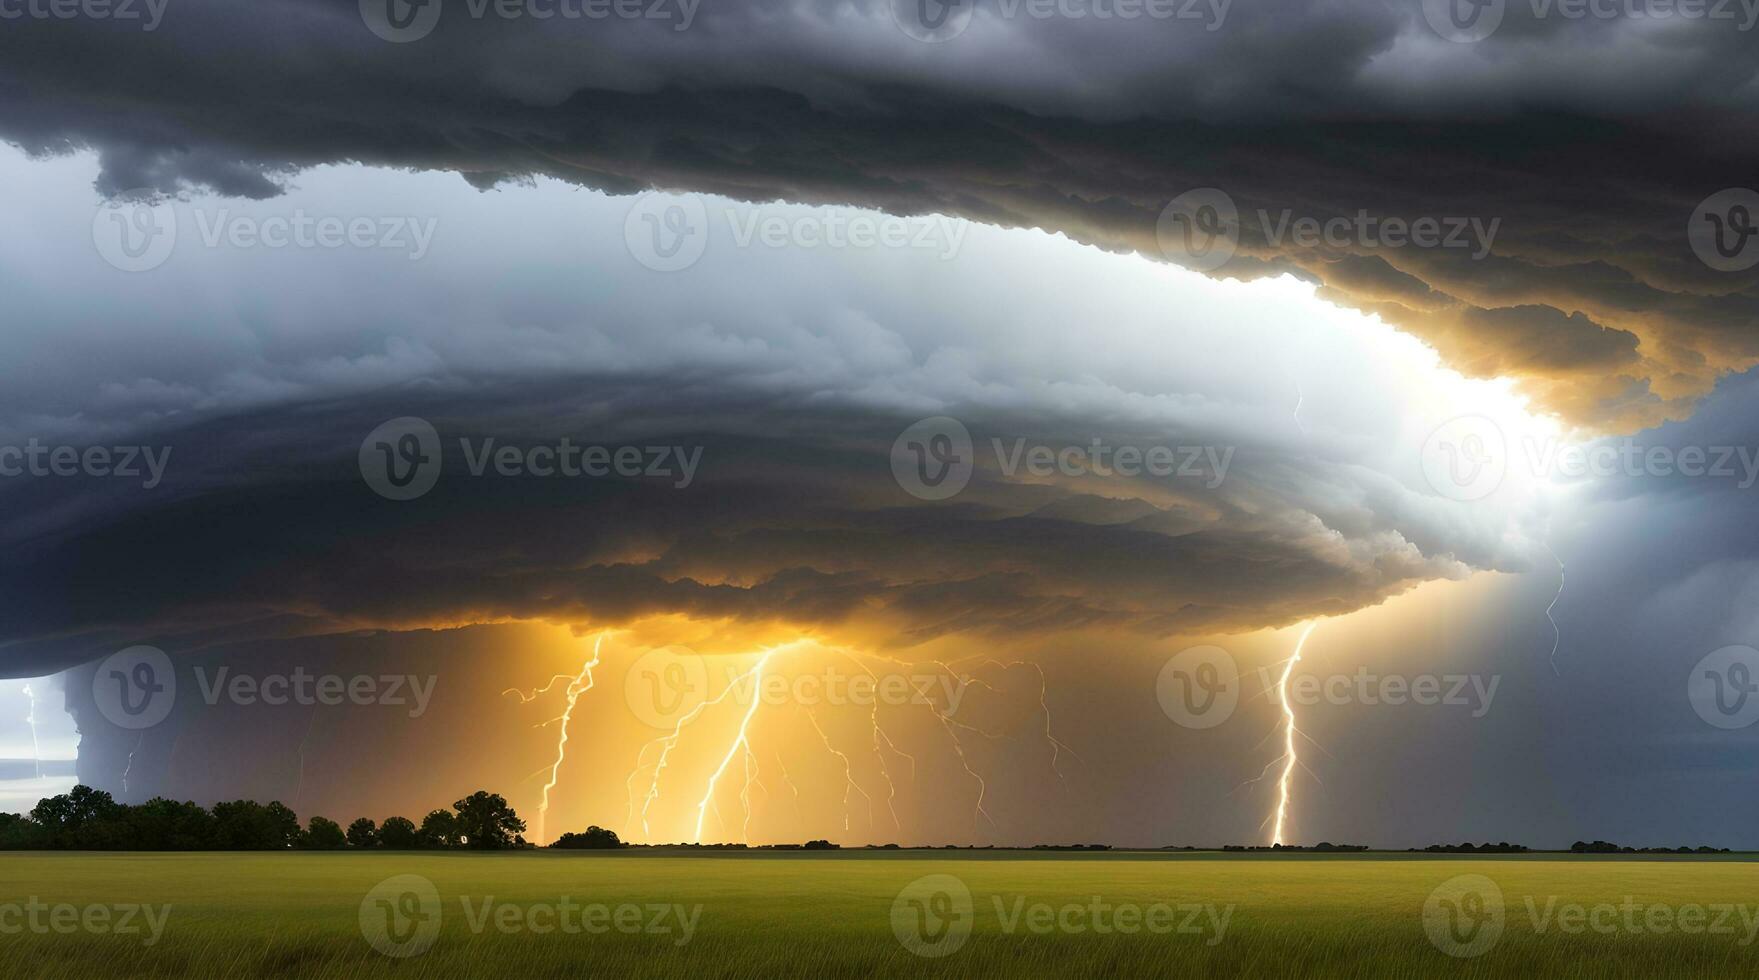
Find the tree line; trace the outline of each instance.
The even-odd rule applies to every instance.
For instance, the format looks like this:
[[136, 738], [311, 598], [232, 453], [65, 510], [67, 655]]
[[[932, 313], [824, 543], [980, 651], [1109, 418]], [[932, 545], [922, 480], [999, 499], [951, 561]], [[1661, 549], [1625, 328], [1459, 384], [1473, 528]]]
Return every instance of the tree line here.
[[406, 849], [462, 848], [492, 850], [526, 847], [524, 822], [501, 795], [478, 791], [455, 802], [450, 809], [431, 810], [419, 823], [403, 816], [390, 816], [379, 823], [362, 816], [345, 827], [323, 816], [313, 816], [303, 827], [294, 811], [276, 800], [265, 804], [247, 800], [216, 803], [212, 808], [158, 797], [136, 805], [117, 803], [109, 793], [79, 784], [68, 793], [43, 799], [25, 816], [0, 812], [0, 849], [151, 850], [250, 850], [371, 848]]

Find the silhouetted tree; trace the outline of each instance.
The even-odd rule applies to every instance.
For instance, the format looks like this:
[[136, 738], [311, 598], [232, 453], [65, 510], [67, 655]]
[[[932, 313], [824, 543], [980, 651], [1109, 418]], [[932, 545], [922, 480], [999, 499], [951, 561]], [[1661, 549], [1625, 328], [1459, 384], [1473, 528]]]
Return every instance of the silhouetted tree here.
[[569, 832], [562, 834], [550, 847], [562, 849], [612, 849], [624, 847], [619, 837], [614, 831], [592, 825], [583, 833]]
[[94, 847], [116, 846], [110, 839], [124, 836], [123, 828], [104, 827], [122, 814], [122, 808], [109, 793], [83, 785], [77, 785], [67, 793], [43, 799], [31, 810], [31, 818], [41, 828], [45, 844], [53, 848]]
[[301, 836], [301, 845], [311, 849], [338, 849], [344, 846], [347, 840], [343, 830], [339, 824], [325, 817], [313, 816], [310, 821], [307, 830]]
[[380, 846], [390, 849], [412, 849], [420, 846], [420, 836], [415, 824], [407, 818], [399, 816], [385, 818], [380, 826], [378, 837]]
[[353, 821], [346, 830], [346, 842], [351, 846], [365, 848], [375, 847], [378, 843], [378, 832], [376, 824], [369, 818], [361, 817]]
[[215, 822], [215, 846], [222, 849], [246, 850], [259, 849], [278, 849], [294, 846], [300, 839], [298, 818], [290, 809], [277, 801], [264, 805], [252, 801], [240, 800], [215, 804], [213, 811]]
[[474, 849], [501, 849], [515, 846], [515, 836], [526, 830], [526, 825], [501, 795], [479, 791], [454, 803], [457, 816], [456, 827], [458, 835], [467, 846]]
[[128, 848], [143, 850], [196, 850], [214, 846], [217, 821], [209, 811], [191, 801], [180, 802], [163, 798], [154, 798], [138, 806], [126, 807], [120, 821], [128, 828]]
[[428, 848], [441, 848], [455, 846], [457, 842], [457, 819], [453, 811], [442, 809], [433, 810], [423, 819], [419, 833], [420, 839], [420, 846]]

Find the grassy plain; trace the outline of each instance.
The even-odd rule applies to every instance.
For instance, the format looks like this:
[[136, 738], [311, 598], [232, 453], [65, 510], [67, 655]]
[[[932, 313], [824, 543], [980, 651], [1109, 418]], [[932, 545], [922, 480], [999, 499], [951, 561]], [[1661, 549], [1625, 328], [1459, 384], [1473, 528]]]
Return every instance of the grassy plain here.
[[[1743, 858], [1450, 857], [984, 852], [697, 853], [655, 850], [634, 852], [407, 853], [0, 854], [0, 974], [33, 977], [473, 977], [678, 976], [735, 978], [916, 976], [1299, 977], [1732, 977], [1758, 974], [1759, 865]], [[1425, 929], [1425, 906], [1435, 889], [1459, 875], [1481, 875], [1501, 890], [1502, 931], [1482, 954], [1464, 958], [1444, 954]], [[163, 916], [155, 942], [145, 912], [132, 915], [133, 934], [117, 934], [127, 906], [139, 903]], [[370, 945], [362, 921], [390, 928], [383, 940], [414, 956], [386, 956]], [[948, 903], [947, 879], [970, 891], [969, 911]], [[431, 882], [438, 904], [418, 905], [410, 881]], [[944, 956], [919, 957], [899, 937], [899, 931]], [[1469, 917], [1452, 936], [1479, 938]]]

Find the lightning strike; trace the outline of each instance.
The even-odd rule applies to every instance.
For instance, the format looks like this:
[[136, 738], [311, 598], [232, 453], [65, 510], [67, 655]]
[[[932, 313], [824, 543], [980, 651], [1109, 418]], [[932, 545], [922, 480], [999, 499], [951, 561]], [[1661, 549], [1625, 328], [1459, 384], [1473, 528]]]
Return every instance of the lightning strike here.
[[1546, 608], [1545, 613], [1554, 631], [1554, 643], [1548, 659], [1555, 675], [1559, 674], [1555, 659], [1561, 642], [1561, 631], [1553, 615], [1553, 610], [1564, 592], [1566, 568], [1564, 563], [1546, 541], [1544, 546], [1558, 566], [1559, 579], [1557, 590], [1553, 598]]
[[30, 729], [32, 741], [36, 779], [43, 779], [41, 749], [38, 735], [36, 714], [37, 700], [31, 687], [27, 684], [23, 686], [22, 692], [27, 699], [29, 706], [27, 710], [26, 722]]
[[[720, 764], [708, 780], [704, 795], [698, 806], [695, 833], [695, 842], [701, 844], [703, 835], [703, 823], [717, 783], [738, 750], [744, 748], [749, 754], [748, 730], [762, 699], [757, 693], [762, 684], [765, 669], [777, 650], [773, 649], [763, 655], [750, 673], [753, 678], [753, 696], [742, 720], [735, 740], [729, 747]], [[733, 684], [727, 689], [732, 690]]]
[[1307, 626], [1300, 635], [1292, 655], [1286, 663], [1278, 685], [1279, 699], [1285, 718], [1283, 770], [1278, 783], [1279, 798], [1275, 813], [1275, 819], [1272, 840], [1272, 845], [1283, 844], [1285, 823], [1290, 797], [1290, 781], [1295, 767], [1299, 761], [1296, 749], [1297, 721], [1289, 696], [1288, 686], [1295, 664], [1299, 662], [1304, 644], [1318, 624], [1312, 623]]
[[[595, 640], [591, 657], [584, 664], [567, 686], [565, 708], [556, 721], [560, 723], [556, 755], [549, 772], [549, 779], [543, 787], [537, 822], [537, 837], [540, 844], [548, 841], [545, 826], [551, 793], [558, 781], [560, 769], [566, 757], [569, 740], [569, 725], [574, 710], [582, 694], [594, 686], [593, 670], [600, 664], [600, 652], [604, 635], [602, 631]], [[554, 678], [543, 690], [548, 691], [556, 682]], [[538, 695], [540, 691], [524, 699], [523, 703]]]

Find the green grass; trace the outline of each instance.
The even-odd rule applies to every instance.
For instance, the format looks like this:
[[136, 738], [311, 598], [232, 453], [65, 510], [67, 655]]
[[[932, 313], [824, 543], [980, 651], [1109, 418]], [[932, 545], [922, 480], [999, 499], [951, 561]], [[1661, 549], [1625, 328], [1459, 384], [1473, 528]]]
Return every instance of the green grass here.
[[[1524, 903], [1639, 903], [1674, 907], [1720, 903], [1759, 907], [1759, 866], [1738, 859], [1396, 858], [1383, 855], [1342, 856], [1090, 855], [994, 853], [696, 854], [629, 852], [487, 854], [0, 854], [0, 909], [29, 900], [76, 905], [142, 903], [172, 906], [159, 942], [78, 929], [68, 934], [0, 933], [0, 971], [16, 977], [154, 976], [489, 977], [665, 976], [720, 977], [1018, 976], [1187, 977], [1277, 976], [1650, 977], [1753, 976], [1759, 966], [1759, 944], [1745, 944], [1747, 925], [1736, 915], [1733, 935], [1687, 935], [1616, 928], [1611, 934], [1536, 932]], [[472, 930], [459, 898], [525, 907], [537, 903], [702, 905], [694, 936], [680, 946], [680, 933], [575, 935]], [[1235, 908], [1218, 943], [1212, 925], [1201, 935], [1004, 932], [993, 901], [1085, 905], [1096, 894], [1109, 906], [1208, 903]], [[1487, 875], [1506, 897], [1505, 931], [1492, 949], [1471, 960], [1446, 957], [1426, 937], [1421, 913], [1432, 888], [1461, 873]], [[930, 873], [957, 876], [973, 894], [973, 931], [962, 948], [939, 960], [913, 956], [894, 935], [890, 914], [900, 888]], [[439, 936], [424, 954], [403, 960], [382, 956], [362, 937], [360, 903], [374, 884], [399, 873], [431, 879], [442, 900]], [[0, 910], [0, 929], [19, 923]]]

